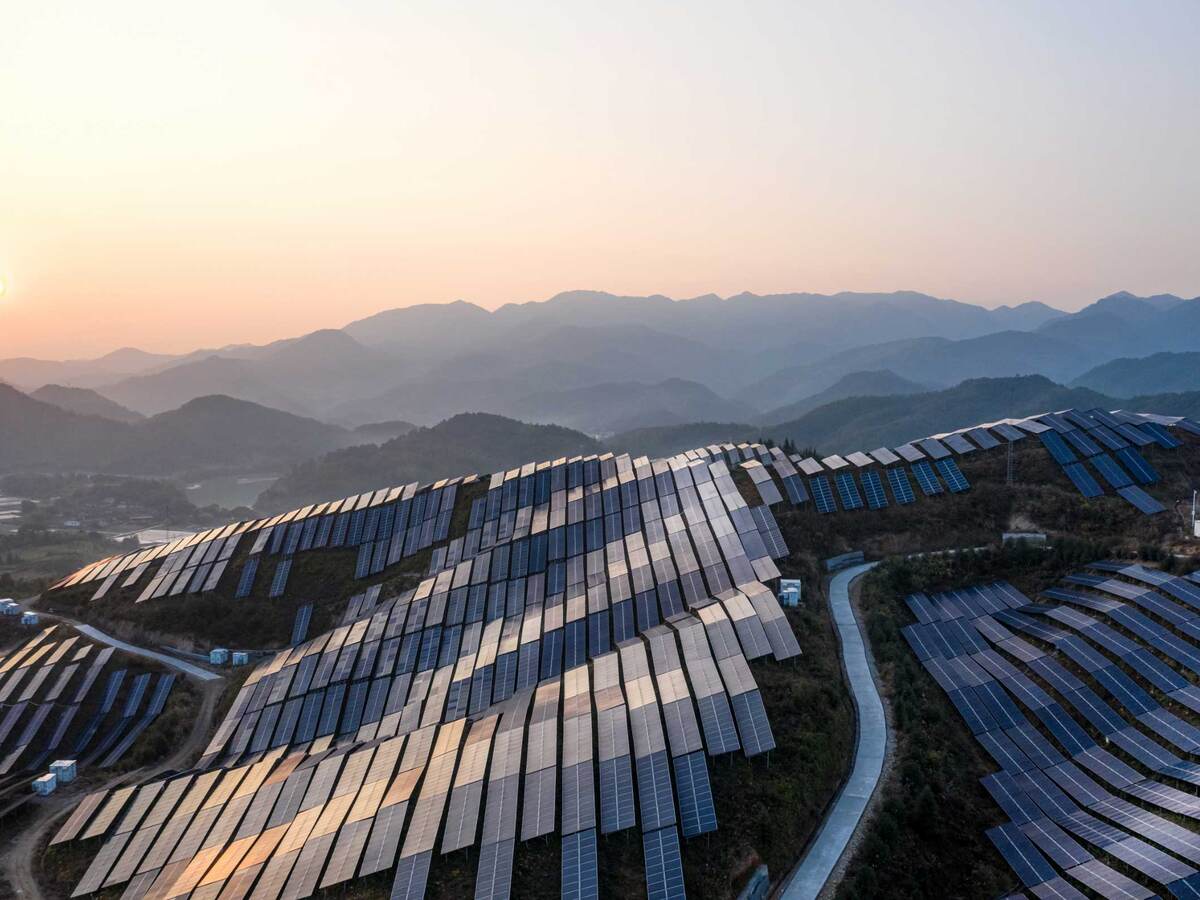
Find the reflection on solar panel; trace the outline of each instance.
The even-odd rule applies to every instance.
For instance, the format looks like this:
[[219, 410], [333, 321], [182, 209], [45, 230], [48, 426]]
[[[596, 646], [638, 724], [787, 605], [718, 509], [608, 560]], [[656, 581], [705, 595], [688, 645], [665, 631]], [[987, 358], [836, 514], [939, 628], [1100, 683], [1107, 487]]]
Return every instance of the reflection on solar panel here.
[[952, 493], [958, 493], [969, 489], [969, 484], [955, 461], [950, 458], [936, 460], [935, 464]]
[[1100, 453], [1091, 458], [1090, 462], [1094, 465], [1106, 482], [1114, 489], [1128, 486], [1134, 483], [1132, 479], [1107, 453]]
[[861, 477], [868, 505], [873, 511], [886, 507], [888, 503], [879, 472], [873, 469], [862, 471]]
[[1117, 456], [1131, 472], [1139, 484], [1148, 485], [1156, 483], [1160, 480], [1160, 476], [1154, 468], [1150, 465], [1135, 447], [1125, 447], [1116, 451]]
[[834, 501], [829, 483], [825, 476], [815, 476], [810, 479], [811, 492], [818, 512], [823, 513], [835, 512], [837, 508]]
[[923, 493], [927, 496], [932, 496], [943, 493], [943, 489], [928, 461], [922, 460], [913, 464], [911, 468]]
[[1151, 515], [1166, 511], [1166, 507], [1149, 495], [1142, 488], [1135, 486], [1127, 486], [1118, 489], [1117, 493], [1144, 514]]
[[898, 504], [903, 505], [915, 502], [915, 496], [907, 473], [903, 468], [894, 467], [887, 470], [888, 479], [894, 498]]
[[854, 479], [853, 473], [849, 471], [840, 471], [835, 474], [835, 479], [843, 508], [847, 510], [861, 509], [864, 503]]
[[1083, 496], [1087, 498], [1092, 498], [1104, 495], [1103, 490], [1095, 479], [1082, 463], [1076, 462], [1063, 466], [1063, 471]]

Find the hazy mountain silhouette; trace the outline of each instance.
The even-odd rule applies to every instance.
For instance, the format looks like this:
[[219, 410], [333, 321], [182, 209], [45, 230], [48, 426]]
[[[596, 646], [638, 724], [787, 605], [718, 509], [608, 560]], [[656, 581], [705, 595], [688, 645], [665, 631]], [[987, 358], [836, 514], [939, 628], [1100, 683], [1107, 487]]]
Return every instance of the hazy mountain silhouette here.
[[1119, 358], [1092, 369], [1075, 379], [1073, 385], [1092, 388], [1115, 396], [1132, 396], [1149, 393], [1168, 392], [1184, 392], [1200, 390], [1200, 352], [1163, 352], [1140, 358]]
[[48, 384], [30, 393], [31, 397], [81, 415], [92, 415], [120, 422], [135, 422], [144, 419], [142, 415], [110, 400], [91, 389]]

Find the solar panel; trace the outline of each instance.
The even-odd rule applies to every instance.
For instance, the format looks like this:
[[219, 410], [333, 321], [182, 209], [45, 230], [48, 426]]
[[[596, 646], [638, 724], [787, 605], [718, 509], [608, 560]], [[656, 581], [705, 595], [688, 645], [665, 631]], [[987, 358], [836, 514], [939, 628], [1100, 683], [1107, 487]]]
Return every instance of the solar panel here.
[[1067, 465], [1077, 461], [1076, 455], [1057, 432], [1047, 430], [1039, 433], [1039, 438], [1050, 453], [1053, 459], [1061, 465]]
[[680, 822], [685, 838], [717, 830], [717, 821], [705, 756], [702, 751], [696, 751], [673, 759], [680, 814]]
[[901, 467], [893, 467], [886, 470], [889, 483], [891, 487], [893, 496], [897, 503], [901, 505], [912, 504], [916, 499], [907, 472]]
[[1106, 453], [1101, 452], [1089, 459], [1110, 487], [1115, 489], [1129, 486], [1133, 484], [1133, 479]]
[[1151, 438], [1161, 447], [1165, 449], [1171, 449], [1178, 448], [1182, 444], [1169, 431], [1166, 427], [1156, 422], [1144, 422], [1138, 427]]
[[275, 571], [268, 596], [273, 599], [280, 596], [285, 592], [287, 580], [293, 563], [292, 558], [284, 558], [278, 565]]
[[933, 496], [943, 493], [943, 489], [936, 476], [931, 465], [928, 461], [922, 460], [912, 464], [912, 470], [923, 493], [927, 496]]
[[564, 900], [598, 900], [598, 867], [595, 829], [589, 829], [564, 836], [562, 844], [562, 880], [561, 895]]
[[951, 451], [944, 446], [941, 442], [933, 438], [925, 438], [914, 443], [932, 459], [939, 459], [951, 456]]
[[678, 830], [674, 826], [652, 831], [643, 832], [643, 845], [646, 873], [647, 900], [683, 900], [686, 895], [684, 886]]
[[969, 489], [969, 484], [955, 461], [950, 458], [944, 458], [936, 461], [935, 465], [947, 484], [952, 493], [958, 493]]
[[994, 448], [1000, 446], [1000, 442], [984, 427], [976, 427], [978, 428], [969, 429], [966, 433], [980, 448], [985, 450]]
[[1117, 493], [1144, 514], [1151, 515], [1166, 511], [1166, 507], [1161, 503], [1146, 493], [1142, 488], [1135, 486], [1128, 486], [1117, 489]]
[[976, 451], [976, 446], [970, 442], [961, 434], [950, 434], [944, 439], [943, 443], [957, 453], [961, 455], [965, 455]]
[[1012, 823], [1005, 824], [988, 830], [987, 835], [1025, 886], [1032, 887], [1039, 885], [1056, 877], [1056, 871], [1028, 838]]
[[1083, 457], [1091, 457], [1101, 452], [1101, 447], [1084, 432], [1080, 430], [1073, 430], [1067, 432], [1063, 435], [1064, 439], [1070, 443]]
[[831, 513], [837, 510], [828, 480], [825, 476], [815, 476], [810, 479], [811, 492], [818, 512], [823, 513]]
[[848, 471], [840, 471], [835, 474], [835, 479], [843, 508], [847, 510], [861, 509], [864, 505], [852, 472]]
[[1148, 485], [1156, 483], [1160, 480], [1160, 476], [1154, 468], [1150, 465], [1136, 448], [1128, 446], [1115, 451], [1117, 456], [1131, 472], [1139, 484]]
[[250, 556], [245, 562], [241, 571], [238, 584], [235, 593], [235, 598], [240, 599], [248, 597], [252, 589], [259, 562], [259, 556]]
[[872, 469], [861, 472], [861, 477], [869, 509], [876, 510], [889, 506], [879, 473]]
[[1095, 479], [1082, 463], [1076, 462], [1062, 466], [1064, 472], [1083, 496], [1087, 498], [1093, 498], [1103, 495], [1103, 490]]
[[291, 646], [297, 646], [306, 639], [313, 608], [311, 603], [300, 607], [297, 611], [294, 622], [291, 640]]
[[606, 834], [632, 827], [636, 822], [634, 808], [633, 786], [631, 756], [626, 754], [612, 759], [601, 760], [599, 765], [600, 785], [601, 833]]

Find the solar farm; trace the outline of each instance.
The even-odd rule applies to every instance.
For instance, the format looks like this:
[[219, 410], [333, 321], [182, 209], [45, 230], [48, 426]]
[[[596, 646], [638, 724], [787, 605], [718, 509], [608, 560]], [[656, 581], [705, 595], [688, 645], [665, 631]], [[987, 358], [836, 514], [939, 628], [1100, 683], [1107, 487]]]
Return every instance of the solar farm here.
[[[391, 898], [423, 898], [440, 866], [469, 864], [476, 898], [509, 898], [524, 845], [553, 840], [560, 850], [555, 880], [564, 899], [606, 896], [602, 844], [626, 832], [638, 839], [647, 897], [686, 897], [682, 850], [689, 841], [721, 841], [722, 808], [714, 801], [713, 768], [736, 756], [764, 768], [781, 745], [759, 679], [801, 657], [805, 642], [776, 597], [782, 567], [798, 549], [795, 522], [872, 522], [894, 508], [969, 502], [974, 487], [963, 467], [975, 458], [1004, 458], [1015, 445], [1047, 455], [1082, 505], [1110, 498], [1141, 517], [1166, 514], [1154, 462], [1200, 434], [1194, 422], [1119, 412], [1073, 410], [979, 425], [902, 444], [816, 459], [757, 444], [715, 445], [656, 460], [614, 454], [530, 463], [507, 471], [384, 488], [217, 528], [93, 563], [59, 581], [42, 598], [101, 612], [115, 603], [136, 611], [217, 594], [238, 605], [291, 603], [286, 631], [248, 675], [191, 768], [88, 792], [54, 829], [50, 847], [77, 847], [88, 856], [71, 896], [297, 898], [343, 892], [360, 879], [386, 880]], [[1174, 853], [1192, 845], [1178, 821], [1193, 805], [1184, 792], [1136, 775], [1108, 743], [1177, 780], [1200, 745], [1200, 731], [1121, 676], [1111, 677], [1111, 707], [1068, 668], [1111, 674], [1087, 641], [1111, 651], [1185, 706], [1195, 690], [1100, 619], [1145, 625], [1136, 639], [1187, 664], [1188, 607], [1200, 608], [1200, 585], [1143, 567], [1086, 573], [1037, 604], [1004, 585], [908, 598], [916, 621], [904, 634], [1000, 768], [987, 790], [1001, 784], [1012, 822], [989, 833], [1023, 883], [1038, 896], [1067, 896], [1071, 877], [1105, 896], [1150, 896], [1096, 889], [1113, 871], [1068, 835], [1090, 842], [1078, 822], [1148, 797], [1172, 815], [1156, 822]], [[174, 677], [111, 673], [106, 650], [60, 635], [65, 626], [36, 635], [0, 661], [0, 763], [32, 770], [68, 745], [100, 769], [118, 762], [163, 708]], [[1140, 846], [1127, 852], [1177, 895], [1200, 882], [1191, 866]], [[304, 573], [317, 558], [344, 566], [333, 597]], [[1018, 667], [1032, 672], [1074, 692], [1059, 704]], [[1118, 835], [1103, 848], [1151, 839], [1130, 810], [1121, 812], [1139, 836]], [[1112, 728], [1099, 743], [1068, 712]], [[1058, 728], [1071, 742], [1056, 750], [1037, 725]], [[1134, 733], [1133, 720], [1162, 731], [1158, 744]]]

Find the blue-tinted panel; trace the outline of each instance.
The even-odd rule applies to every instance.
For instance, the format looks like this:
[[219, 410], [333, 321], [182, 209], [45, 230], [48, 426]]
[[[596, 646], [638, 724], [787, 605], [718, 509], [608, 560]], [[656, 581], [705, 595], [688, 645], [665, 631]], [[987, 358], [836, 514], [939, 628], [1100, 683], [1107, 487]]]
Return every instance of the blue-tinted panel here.
[[863, 507], [863, 501], [852, 473], [848, 471], [835, 472], [835, 480], [843, 508], [847, 510], [859, 509]]
[[893, 496], [898, 504], [905, 505], [915, 502], [915, 496], [906, 470], [900, 467], [894, 467], [887, 470], [888, 480], [892, 490]]
[[927, 496], [934, 496], [942, 493], [943, 489], [928, 461], [923, 460], [916, 462], [912, 465], [912, 470], [923, 493]]
[[888, 503], [881, 479], [878, 472], [872, 469], [861, 472], [861, 478], [868, 505], [873, 511], [886, 507]]
[[810, 484], [814, 501], [819, 512], [824, 513], [836, 512], [836, 508], [828, 480], [825, 476], [816, 476], [810, 479]]

